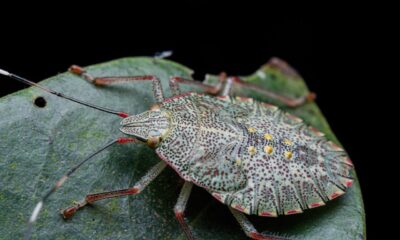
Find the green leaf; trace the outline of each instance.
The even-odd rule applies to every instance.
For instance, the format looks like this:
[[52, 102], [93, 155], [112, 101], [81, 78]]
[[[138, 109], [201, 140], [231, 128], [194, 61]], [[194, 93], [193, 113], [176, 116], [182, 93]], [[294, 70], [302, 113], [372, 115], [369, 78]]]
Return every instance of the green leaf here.
[[[0, 99], [0, 239], [18, 239], [22, 237], [29, 217], [36, 203], [58, 178], [78, 162], [110, 140], [123, 135], [118, 131], [120, 118], [61, 99], [37, 89], [29, 88]], [[74, 174], [48, 201], [33, 228], [33, 239], [185, 239], [172, 211], [183, 182], [173, 170], [167, 169], [139, 195], [100, 201], [81, 210], [71, 220], [63, 220], [58, 210], [66, 207], [90, 193], [126, 188], [133, 185], [148, 169], [159, 161], [155, 153], [144, 145], [122, 145], [112, 147], [91, 160]], [[249, 217], [260, 231], [269, 231], [301, 239], [365, 239], [365, 218], [360, 188], [357, 180], [345, 195], [323, 207], [307, 211], [303, 214], [273, 218]], [[96, 87], [78, 77], [67, 72], [41, 82], [45, 86], [85, 101], [134, 114], [146, 111], [154, 101], [150, 82], [125, 84], [103, 87]], [[202, 189], [195, 187], [190, 198], [186, 215], [195, 236], [199, 239], [242, 239], [246, 238], [227, 208]], [[166, 95], [170, 95], [168, 88], [168, 77], [173, 76], [190, 77], [192, 70], [171, 61], [148, 58], [127, 58], [87, 67], [88, 72], [95, 76], [156, 75], [161, 79]], [[300, 96], [308, 91], [304, 81], [294, 73], [273, 64], [268, 64], [244, 80], [273, 90], [289, 96]], [[337, 141], [316, 105], [312, 103], [290, 111], [327, 134], [330, 139]], [[235, 94], [250, 96], [260, 100], [272, 101], [256, 93], [233, 88]], [[34, 105], [35, 98], [42, 96], [46, 101], [46, 106], [41, 108]], [[210, 83], [216, 80], [217, 76], [210, 76], [206, 81]], [[186, 86], [185, 90], [196, 89]]]

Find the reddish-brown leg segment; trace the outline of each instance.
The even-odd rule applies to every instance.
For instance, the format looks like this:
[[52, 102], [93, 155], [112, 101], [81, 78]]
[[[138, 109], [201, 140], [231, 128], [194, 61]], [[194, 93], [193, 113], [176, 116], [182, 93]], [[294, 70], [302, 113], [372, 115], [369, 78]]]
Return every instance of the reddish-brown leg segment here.
[[316, 97], [315, 93], [311, 92], [304, 96], [297, 98], [291, 98], [277, 93], [264, 88], [261, 88], [260, 86], [242, 81], [239, 77], [232, 77], [233, 84], [236, 84], [241, 86], [239, 87], [250, 89], [260, 93], [268, 97], [276, 100], [290, 107], [295, 107], [303, 105], [304, 103], [313, 101]]
[[159, 103], [163, 102], [164, 98], [162, 87], [160, 80], [156, 77], [152, 75], [138, 76], [121, 76], [113, 77], [115, 76], [109, 77], [94, 77], [88, 74], [83, 68], [76, 65], [72, 65], [69, 69], [69, 71], [73, 73], [83, 77], [86, 80], [96, 85], [106, 85], [123, 82], [140, 81], [152, 81], [153, 87], [153, 94], [157, 102], [158, 103]]
[[84, 199], [73, 206], [61, 211], [64, 218], [68, 218], [72, 217], [75, 213], [77, 211], [86, 205], [100, 200], [109, 198], [118, 197], [136, 194], [140, 193], [147, 185], [157, 177], [166, 166], [165, 162], [161, 161], [147, 172], [132, 188], [99, 193], [87, 195]]
[[179, 77], [170, 77], [170, 88], [174, 95], [180, 95], [179, 84], [185, 84], [200, 87], [207, 93], [214, 95], [229, 96], [233, 85], [240, 85], [240, 87], [253, 90], [262, 94], [268, 97], [276, 100], [290, 107], [296, 107], [302, 105], [307, 102], [314, 100], [316, 95], [314, 93], [310, 93], [304, 96], [297, 98], [291, 98], [266, 89], [254, 84], [248, 83], [243, 81], [237, 77], [232, 77], [226, 78], [226, 73], [220, 74], [219, 82], [215, 85], [207, 85], [201, 82], [187, 79]]
[[189, 226], [185, 220], [184, 216], [184, 212], [186, 208], [187, 202], [191, 192], [192, 186], [193, 188], [193, 183], [189, 182], [185, 182], [182, 188], [176, 204], [174, 208], [174, 212], [177, 219], [179, 223], [187, 238], [187, 239], [192, 240], [194, 239], [191, 231], [189, 227]]
[[223, 85], [223, 83], [226, 79], [226, 75], [225, 73], [221, 73], [219, 77], [219, 82], [215, 85], [208, 85], [203, 83], [199, 81], [187, 79], [180, 77], [171, 77], [169, 81], [170, 88], [174, 96], [175, 95], [180, 95], [179, 84], [183, 84], [195, 86], [202, 88], [205, 92], [213, 95], [217, 95], [221, 90]]
[[229, 208], [230, 210], [233, 215], [240, 225], [247, 236], [253, 239], [260, 240], [288, 240], [288, 238], [284, 238], [282, 237], [264, 234], [259, 233], [252, 224], [243, 213], [230, 207]]

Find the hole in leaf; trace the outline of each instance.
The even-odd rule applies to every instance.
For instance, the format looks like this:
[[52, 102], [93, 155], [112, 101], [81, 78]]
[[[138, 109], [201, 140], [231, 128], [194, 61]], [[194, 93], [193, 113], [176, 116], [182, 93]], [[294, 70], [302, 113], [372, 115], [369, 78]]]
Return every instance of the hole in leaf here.
[[46, 106], [47, 102], [43, 97], [40, 96], [38, 97], [34, 100], [34, 105], [40, 108], [44, 108]]

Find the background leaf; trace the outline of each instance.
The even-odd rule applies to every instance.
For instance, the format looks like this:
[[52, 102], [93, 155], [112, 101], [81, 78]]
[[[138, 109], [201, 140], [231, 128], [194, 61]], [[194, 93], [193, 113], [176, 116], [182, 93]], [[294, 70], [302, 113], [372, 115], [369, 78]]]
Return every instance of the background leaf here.
[[[69, 168], [110, 140], [122, 135], [118, 129], [120, 119], [112, 115], [102, 113], [56, 97], [33, 88], [28, 88], [0, 99], [0, 239], [10, 239], [21, 238], [31, 211], [38, 200]], [[126, 145], [111, 147], [84, 166], [50, 198], [34, 227], [33, 239], [185, 239], [172, 211], [183, 182], [172, 169], [167, 169], [148, 187], [140, 195], [101, 201], [78, 212], [72, 219], [66, 221], [58, 214], [58, 209], [67, 207], [75, 200], [80, 200], [88, 193], [119, 189], [131, 186], [153, 165], [159, 161], [154, 152], [145, 146]], [[302, 214], [271, 219], [252, 216], [252, 220], [260, 231], [271, 231], [301, 239], [365, 239], [365, 217], [358, 180], [345, 195], [323, 207], [306, 211]], [[86, 101], [135, 114], [145, 111], [154, 101], [151, 91], [151, 83], [137, 83], [117, 85], [106, 87], [96, 87], [69, 73], [63, 73], [41, 82], [45, 86]], [[189, 201], [187, 217], [197, 239], [246, 239], [244, 234], [226, 207], [215, 200], [203, 189], [195, 187]], [[165, 93], [169, 97], [168, 80], [170, 76], [190, 77], [192, 70], [171, 61], [148, 58], [126, 58], [88, 67], [88, 72], [95, 76], [120, 76], [149, 74], [158, 76], [162, 81]], [[300, 76], [277, 65], [272, 61], [244, 80], [282, 93], [289, 96], [299, 96], [309, 91]], [[327, 134], [328, 138], [337, 141], [315, 103], [288, 111], [290, 111]], [[253, 97], [257, 99], [271, 102], [262, 95], [241, 89], [233, 89], [234, 94]], [[35, 106], [34, 101], [40, 95], [48, 104], [42, 108]], [[216, 82], [217, 76], [208, 76], [206, 83]], [[199, 90], [192, 87], [184, 87], [185, 90]]]

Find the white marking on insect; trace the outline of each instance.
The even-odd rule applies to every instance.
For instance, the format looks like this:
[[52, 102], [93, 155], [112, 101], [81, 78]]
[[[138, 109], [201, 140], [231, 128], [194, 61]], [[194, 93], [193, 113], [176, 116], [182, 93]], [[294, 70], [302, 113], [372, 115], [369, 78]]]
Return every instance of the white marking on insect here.
[[4, 70], [0, 69], [0, 74], [7, 76], [10, 76], [10, 73]]
[[30, 224], [31, 223], [35, 222], [41, 209], [43, 206], [43, 201], [40, 201], [35, 207], [35, 208], [29, 220]]
[[[223, 91], [221, 95], [224, 96], [228, 96], [232, 87], [233, 79], [229, 77], [227, 80], [226, 86]], [[230, 86], [229, 88], [228, 86]]]
[[63, 185], [64, 183], [68, 178], [67, 176], [64, 176], [56, 183], [56, 187], [59, 187]]

